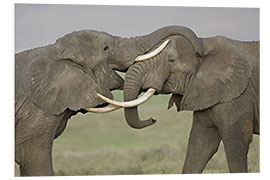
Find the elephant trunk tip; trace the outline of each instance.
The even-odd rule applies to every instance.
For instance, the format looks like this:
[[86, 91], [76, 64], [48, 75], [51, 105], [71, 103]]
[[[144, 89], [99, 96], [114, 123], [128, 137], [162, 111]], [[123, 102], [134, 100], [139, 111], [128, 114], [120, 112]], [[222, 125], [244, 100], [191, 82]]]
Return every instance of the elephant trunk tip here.
[[146, 127], [150, 126], [156, 123], [157, 121], [156, 119], [150, 118], [149, 119], [141, 121], [141, 120], [134, 122], [133, 120], [132, 122], [128, 121], [127, 122], [129, 126], [135, 129], [142, 129]]

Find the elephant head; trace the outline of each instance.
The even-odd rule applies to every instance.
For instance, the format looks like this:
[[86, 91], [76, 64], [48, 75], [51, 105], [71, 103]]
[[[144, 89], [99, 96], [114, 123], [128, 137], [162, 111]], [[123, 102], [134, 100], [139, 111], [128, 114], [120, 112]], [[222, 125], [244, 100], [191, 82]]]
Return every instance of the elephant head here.
[[40, 108], [50, 114], [60, 114], [67, 109], [75, 111], [101, 106], [105, 102], [96, 97], [96, 93], [103, 93], [112, 98], [111, 90], [123, 88], [123, 80], [109, 65], [108, 60], [111, 55], [110, 47], [113, 47], [115, 38], [107, 33], [87, 30], [83, 30], [68, 34], [57, 40], [54, 44], [26, 51], [16, 54], [16, 62], [19, 66], [25, 68], [16, 70], [16, 73], [24, 76], [23, 78], [17, 77], [16, 79], [21, 79], [24, 87], [29, 98]]
[[167, 94], [172, 93], [168, 108], [170, 108], [175, 103], [178, 111], [183, 110], [196, 111], [206, 109], [218, 103], [227, 102], [239, 96], [246, 88], [252, 72], [251, 64], [248, 60], [250, 55], [241, 48], [240, 42], [230, 40], [223, 37], [218, 37], [202, 39], [198, 38], [191, 30], [185, 32], [192, 34], [188, 36], [184, 34], [180, 35], [174, 35], [167, 38], [169, 42], [165, 48], [157, 55], [146, 61], [137, 62], [128, 69], [125, 80], [124, 89], [124, 103], [104, 100], [110, 103], [120, 106], [125, 107], [125, 117], [128, 124], [134, 128], [142, 128], [152, 124], [156, 121], [151, 118], [145, 121], [141, 121], [138, 115], [137, 107], [142, 101], [136, 104], [138, 96], [142, 91], [151, 90], [151, 95], [156, 94]]

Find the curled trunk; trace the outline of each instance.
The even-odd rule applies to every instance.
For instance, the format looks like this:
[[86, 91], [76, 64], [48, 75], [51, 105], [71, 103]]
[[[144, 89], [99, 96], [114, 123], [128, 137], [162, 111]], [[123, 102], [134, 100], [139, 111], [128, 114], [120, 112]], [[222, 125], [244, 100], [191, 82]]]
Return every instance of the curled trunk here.
[[156, 46], [167, 38], [174, 35], [179, 35], [184, 37], [185, 38], [193, 45], [194, 49], [194, 53], [199, 56], [203, 56], [203, 47], [201, 42], [194, 32], [191, 30], [185, 27], [181, 26], [168, 26], [159, 29], [147, 35], [130, 38], [122, 38], [118, 37], [116, 40], [116, 46], [115, 44], [116, 49], [114, 53], [113, 54], [114, 57], [110, 62], [113, 67], [114, 68], [120, 71], [126, 71], [134, 62], [135, 58], [139, 55], [145, 54], [146, 53], [150, 51]]
[[142, 47], [146, 48], [145, 50], [149, 51], [150, 49], [148, 48], [152, 48], [156, 45], [170, 36], [179, 35], [184, 37], [185, 38], [193, 45], [195, 53], [198, 53], [198, 55], [203, 56], [203, 48], [202, 44], [194, 32], [188, 28], [187, 28], [183, 26], [166, 26], [168, 27], [164, 27], [157, 30], [148, 35], [142, 36], [139, 38], [143, 43]]
[[[145, 67], [143, 67], [143, 65], [139, 63], [131, 67], [126, 75], [126, 79], [124, 87], [124, 101], [130, 101], [138, 98], [138, 96], [141, 90], [142, 84], [142, 76], [145, 72]], [[157, 121], [151, 118], [148, 119], [143, 121], [139, 118], [137, 106], [135, 107], [129, 108], [125, 108], [124, 111], [126, 121], [130, 126], [134, 128], [139, 129], [149, 126], [155, 123]]]

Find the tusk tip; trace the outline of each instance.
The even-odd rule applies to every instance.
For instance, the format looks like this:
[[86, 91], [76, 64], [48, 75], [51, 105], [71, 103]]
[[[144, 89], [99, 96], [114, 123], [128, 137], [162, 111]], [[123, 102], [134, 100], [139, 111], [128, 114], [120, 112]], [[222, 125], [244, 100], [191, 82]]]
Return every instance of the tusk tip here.
[[106, 97], [101, 94], [97, 93], [96, 93], [96, 94], [99, 98], [104, 99]]
[[162, 45], [165, 46], [169, 43], [170, 40], [168, 39], [165, 41], [164, 41]]
[[136, 57], [134, 61], [137, 62], [143, 60], [143, 55], [140, 55]]
[[162, 43], [158, 48], [151, 52], [147, 54], [140, 55], [135, 58], [134, 62], [137, 62], [147, 60], [155, 56], [161, 52], [167, 45], [170, 40], [168, 39]]

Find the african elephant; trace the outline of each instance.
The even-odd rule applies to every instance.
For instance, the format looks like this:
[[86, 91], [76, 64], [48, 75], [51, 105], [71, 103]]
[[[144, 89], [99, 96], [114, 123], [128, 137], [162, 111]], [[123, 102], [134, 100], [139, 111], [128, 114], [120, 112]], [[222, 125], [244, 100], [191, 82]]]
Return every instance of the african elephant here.
[[[131, 66], [128, 70], [125, 78], [124, 89], [124, 102], [119, 102], [100, 96], [104, 100], [112, 104], [125, 107], [125, 117], [128, 124], [134, 128], [142, 128], [145, 121], [141, 121], [138, 115], [137, 105], [143, 102], [154, 94], [166, 94], [173, 93], [169, 101], [168, 109], [175, 104], [178, 111], [186, 110], [193, 111], [193, 123], [189, 138], [187, 153], [183, 169], [183, 173], [201, 173], [208, 162], [216, 152], [221, 141], [223, 142], [226, 156], [230, 172], [248, 172], [247, 157], [249, 146], [252, 140], [253, 134], [259, 134], [259, 42], [243, 42], [220, 36], [207, 38], [198, 38], [193, 31], [182, 26], [184, 34], [180, 35], [174, 35], [167, 38], [162, 45], [164, 48], [159, 54], [153, 57], [146, 54], [142, 57], [136, 58], [138, 62]], [[138, 96], [141, 92], [147, 90], [147, 94], [142, 101]], [[146, 121], [157, 122], [151, 118]]]
[[25, 51], [15, 55], [15, 159], [20, 167], [21, 176], [48, 175], [53, 175], [52, 160], [52, 152], [53, 140], [59, 136], [64, 130], [69, 118], [79, 112], [87, 113], [87, 108], [97, 107], [103, 104], [102, 100], [97, 99], [95, 93], [102, 92], [112, 98], [111, 90], [123, 88], [123, 80], [109, 65], [107, 60], [109, 48], [105, 41], [110, 42], [110, 36], [105, 33], [90, 31], [79, 31], [66, 35], [58, 40], [54, 44]]
[[52, 160], [52, 152], [53, 140], [59, 136], [65, 129], [68, 119], [79, 112], [86, 113], [87, 111], [96, 112], [107, 112], [120, 108], [115, 106], [109, 106], [97, 97], [95, 93], [100, 93], [112, 98], [111, 90], [120, 89], [123, 85], [123, 80], [113, 70], [126, 71], [134, 62], [134, 58], [149, 51], [149, 50], [163, 39], [173, 34], [182, 34], [182, 29], [178, 27], [165, 27], [144, 36], [125, 38], [111, 35], [107, 33], [90, 30], [83, 30], [74, 32], [66, 35], [59, 39], [53, 44], [20, 52], [15, 55], [15, 160], [20, 166], [21, 175], [25, 176], [36, 175], [53, 175]]

